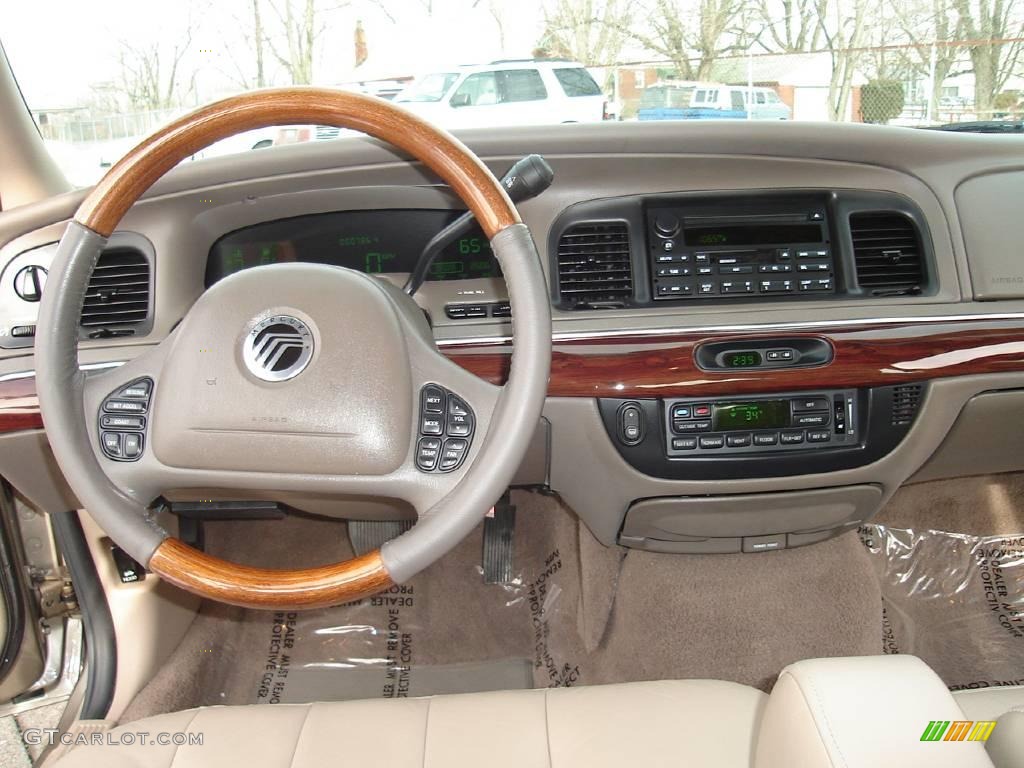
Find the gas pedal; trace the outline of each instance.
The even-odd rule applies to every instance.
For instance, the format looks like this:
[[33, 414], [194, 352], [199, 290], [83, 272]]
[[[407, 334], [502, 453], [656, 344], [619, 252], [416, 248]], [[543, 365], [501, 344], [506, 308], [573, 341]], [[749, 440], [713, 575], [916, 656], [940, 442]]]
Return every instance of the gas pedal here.
[[504, 584], [511, 583], [513, 579], [513, 550], [516, 507], [510, 503], [510, 493], [506, 492], [494, 507], [493, 514], [486, 517], [484, 521], [482, 561], [484, 582], [488, 584]]

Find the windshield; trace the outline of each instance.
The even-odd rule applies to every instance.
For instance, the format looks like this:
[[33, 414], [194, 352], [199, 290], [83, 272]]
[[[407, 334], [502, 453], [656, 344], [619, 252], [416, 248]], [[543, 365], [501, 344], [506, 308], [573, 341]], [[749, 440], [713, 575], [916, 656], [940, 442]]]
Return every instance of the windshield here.
[[[93, 0], [89, 2], [5, 0], [0, 36], [28, 106], [48, 147], [74, 184], [92, 184], [121, 155], [165, 122], [217, 98], [265, 87], [308, 84], [357, 91], [396, 102], [449, 129], [540, 124], [714, 120], [842, 122], [949, 130], [1019, 133], [1024, 107], [1024, 0], [215, 0]], [[352, 133], [325, 126], [287, 126], [250, 132], [203, 151], [193, 159], [289, 144], [344, 138]], [[908, 129], [908, 142], [921, 132]]]
[[410, 86], [396, 97], [395, 102], [412, 102], [419, 103], [440, 101], [459, 77], [459, 73], [432, 73], [419, 78]]

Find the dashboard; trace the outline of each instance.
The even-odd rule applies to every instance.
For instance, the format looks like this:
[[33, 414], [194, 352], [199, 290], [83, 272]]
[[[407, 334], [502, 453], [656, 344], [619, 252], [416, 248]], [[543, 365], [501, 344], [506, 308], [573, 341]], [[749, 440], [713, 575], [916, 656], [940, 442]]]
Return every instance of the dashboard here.
[[[873, 126], [650, 124], [480, 130], [464, 140], [498, 176], [527, 151], [543, 154], [556, 171], [552, 188], [519, 208], [534, 237], [550, 289], [554, 343], [547, 407], [517, 484], [555, 490], [603, 542], [671, 552], [739, 552], [802, 545], [849, 530], [871, 516], [902, 484], [922, 479], [1024, 469], [1024, 267], [1019, 257], [1024, 225], [1017, 209], [1024, 182], [1018, 137], [968, 137]], [[80, 357], [85, 366], [116, 366], [166, 338], [206, 288], [239, 270], [292, 260], [334, 264], [402, 284], [426, 243], [463, 211], [461, 203], [424, 169], [371, 140], [345, 139], [206, 161], [174, 170], [129, 212], [98, 266], [85, 306], [95, 323], [83, 329]], [[446, 248], [415, 298], [431, 320], [437, 345], [453, 362], [496, 384], [504, 382], [514, 345], [507, 290], [485, 239], [475, 231]], [[39, 429], [31, 384], [36, 279], [26, 268], [48, 269], [54, 246], [82, 195], [78, 192], [0, 216], [0, 383], [10, 408], [0, 408], [0, 423]], [[287, 504], [320, 512], [316, 501], [289, 494]], [[20, 459], [0, 471], [17, 476]], [[31, 472], [15, 485], [32, 488]]]
[[[206, 287], [233, 273], [256, 266], [286, 262], [305, 262], [334, 265], [370, 274], [411, 273], [429, 240], [458, 216], [451, 210], [405, 210], [341, 211], [294, 217], [265, 222], [227, 233], [213, 244], [206, 267]], [[426, 276], [427, 281], [461, 280], [501, 277], [501, 271], [487, 239], [477, 226], [442, 250], [434, 260]]]

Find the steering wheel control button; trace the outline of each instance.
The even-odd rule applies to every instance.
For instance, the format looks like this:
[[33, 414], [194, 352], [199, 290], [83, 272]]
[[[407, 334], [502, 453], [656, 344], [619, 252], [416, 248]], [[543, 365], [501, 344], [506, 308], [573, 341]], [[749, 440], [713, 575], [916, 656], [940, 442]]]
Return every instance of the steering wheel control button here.
[[110, 400], [105, 401], [103, 407], [105, 411], [120, 413], [146, 413], [146, 403], [137, 401], [108, 399]]
[[423, 471], [432, 471], [437, 465], [442, 443], [439, 438], [423, 437], [418, 442], [416, 462], [419, 469]]
[[463, 461], [468, 449], [468, 443], [465, 439], [457, 438], [450, 438], [445, 441], [440, 464], [441, 471], [450, 471], [456, 469]]
[[441, 417], [438, 415], [422, 414], [421, 421], [420, 432], [424, 435], [443, 435], [444, 431]]
[[113, 458], [120, 458], [122, 455], [122, 434], [111, 432], [102, 432], [101, 437], [102, 448], [105, 454]]
[[263, 381], [282, 382], [294, 378], [304, 370], [312, 359], [314, 348], [313, 336], [309, 327], [302, 321], [290, 315], [271, 315], [257, 322], [243, 340], [243, 362], [250, 373]]
[[145, 425], [145, 418], [141, 416], [117, 415], [105, 414], [101, 416], [100, 425], [103, 429], [113, 429], [118, 430], [122, 429], [137, 430], [143, 429]]
[[444, 392], [440, 387], [429, 385], [423, 388], [422, 395], [422, 410], [424, 414], [440, 414], [444, 412], [445, 402], [445, 396]]
[[136, 399], [148, 399], [151, 389], [151, 382], [147, 380], [141, 380], [141, 381], [131, 384], [123, 388], [117, 393], [117, 397]]
[[148, 411], [153, 390], [153, 380], [148, 378], [142, 378], [121, 387], [106, 398], [102, 404], [99, 419], [101, 450], [106, 457], [118, 461], [137, 461], [142, 455], [144, 450], [146, 421], [145, 415]]
[[427, 384], [420, 391], [419, 437], [416, 448], [416, 465], [419, 470], [425, 472], [437, 471], [450, 472], [460, 467], [469, 451], [475, 428], [475, 418], [471, 408], [463, 399], [437, 384]]
[[122, 452], [125, 459], [137, 459], [142, 454], [142, 435], [138, 433], [126, 433], [122, 435]]

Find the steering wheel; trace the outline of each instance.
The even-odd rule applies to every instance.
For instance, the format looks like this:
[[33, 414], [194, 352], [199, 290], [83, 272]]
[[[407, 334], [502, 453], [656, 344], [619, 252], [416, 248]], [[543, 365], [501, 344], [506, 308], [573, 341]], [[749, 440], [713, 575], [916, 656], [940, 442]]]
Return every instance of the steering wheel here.
[[[168, 581], [207, 598], [252, 608], [314, 608], [351, 601], [403, 582], [446, 553], [475, 527], [509, 484], [536, 428], [546, 393], [551, 347], [550, 307], [542, 267], [531, 236], [497, 180], [470, 150], [450, 135], [386, 101], [358, 94], [315, 88], [289, 88], [255, 92], [219, 101], [181, 118], [150, 137], [119, 161], [85, 198], [60, 241], [40, 308], [36, 352], [38, 396], [49, 443], [71, 489], [107, 534], [131, 556]], [[515, 344], [507, 383], [499, 388], [472, 375], [440, 354], [422, 312], [400, 289], [370, 275], [322, 264], [282, 263], [235, 272], [203, 293], [174, 331], [160, 343], [117, 369], [86, 375], [77, 361], [80, 314], [90, 276], [107, 239], [129, 208], [163, 174], [196, 151], [238, 132], [280, 124], [322, 124], [359, 130], [397, 146], [437, 174], [475, 214], [501, 266], [513, 308]], [[152, 504], [167, 489], [215, 490], [246, 498], [244, 491], [308, 494], [329, 499], [398, 499], [416, 509], [417, 524], [378, 550], [339, 564], [294, 570], [275, 570], [239, 565], [192, 548], [162, 529]]]

